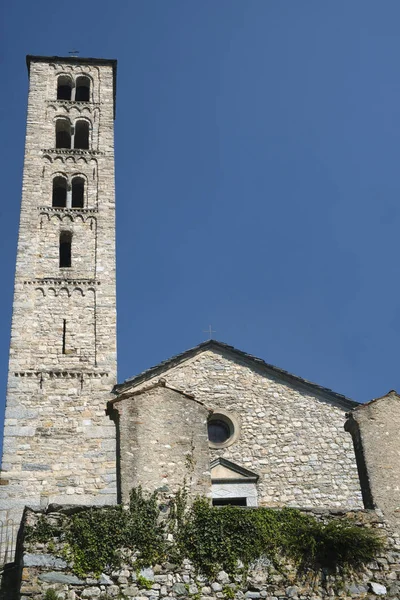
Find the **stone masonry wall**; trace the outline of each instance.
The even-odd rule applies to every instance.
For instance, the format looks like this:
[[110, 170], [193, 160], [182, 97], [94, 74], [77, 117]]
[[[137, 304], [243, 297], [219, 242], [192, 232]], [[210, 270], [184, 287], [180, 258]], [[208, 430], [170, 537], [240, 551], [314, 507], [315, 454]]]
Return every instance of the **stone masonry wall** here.
[[[116, 501], [115, 428], [105, 413], [105, 407], [116, 378], [115, 224], [114, 159], [113, 131], [114, 109], [113, 65], [110, 61], [87, 61], [83, 59], [58, 59], [34, 57], [30, 59], [30, 80], [21, 210], [14, 297], [0, 495], [0, 520], [11, 519], [17, 528], [24, 506], [45, 506], [49, 502], [68, 498], [69, 503], [108, 504]], [[72, 126], [79, 117], [90, 122], [90, 146], [89, 150], [55, 149], [55, 121], [59, 117], [70, 120]], [[70, 184], [74, 176], [81, 176], [86, 182], [84, 208], [52, 208], [52, 177], [64, 176]], [[92, 81], [90, 102], [56, 101], [57, 79], [60, 74], [69, 74], [74, 81], [82, 73]], [[59, 236], [62, 231], [72, 232], [72, 266], [59, 269]]]
[[[386, 548], [374, 561], [358, 571], [342, 571], [330, 572], [326, 570], [299, 572], [294, 565], [284, 560], [277, 568], [268, 559], [261, 559], [251, 566], [247, 576], [230, 576], [224, 571], [218, 572], [215, 578], [210, 579], [196, 572], [190, 562], [185, 560], [181, 566], [168, 563], [160, 564], [141, 570], [135, 566], [135, 555], [130, 551], [125, 551], [125, 563], [118, 570], [107, 569], [98, 577], [92, 575], [77, 577], [62, 555], [61, 546], [56, 538], [49, 544], [32, 544], [24, 546], [21, 559], [22, 579], [20, 589], [20, 600], [42, 600], [48, 588], [54, 590], [60, 600], [108, 599], [161, 600], [285, 600], [290, 598], [296, 600], [319, 600], [324, 598], [359, 599], [373, 600], [380, 597], [398, 598], [400, 593], [400, 548], [398, 539], [391, 536], [386, 524], [374, 511], [351, 511], [347, 513], [318, 510], [310, 513], [320, 520], [340, 519], [344, 515], [360, 526], [376, 528], [388, 538]], [[40, 515], [28, 512], [27, 523], [32, 525]], [[50, 513], [45, 517], [55, 524], [60, 517], [59, 513]]]
[[400, 451], [399, 434], [400, 412], [400, 397], [395, 391], [391, 391], [385, 396], [358, 407], [351, 412], [346, 427], [353, 435], [359, 462], [359, 466], [366, 507], [378, 507], [384, 514], [393, 529], [400, 533]]
[[[269, 375], [225, 353], [208, 350], [166, 371], [162, 375], [170, 385], [192, 394], [212, 410], [223, 409], [229, 413], [237, 420], [240, 429], [238, 439], [231, 445], [221, 449], [210, 448], [210, 458], [221, 456], [259, 474], [258, 491], [259, 504], [267, 506], [291, 506], [340, 507], [354, 508], [363, 506], [351, 436], [344, 431], [346, 409], [323, 396], [289, 384], [273, 375]], [[149, 385], [152, 379], [140, 385]]]
[[120, 437], [120, 461], [122, 501], [129, 502], [130, 489], [140, 487], [149, 492], [160, 489], [168, 496], [181, 489], [185, 481], [191, 496], [211, 496], [210, 461], [207, 430], [207, 420], [209, 412], [203, 405], [185, 394], [168, 388], [161, 384], [123, 398], [114, 403], [114, 408], [118, 413], [118, 418]]

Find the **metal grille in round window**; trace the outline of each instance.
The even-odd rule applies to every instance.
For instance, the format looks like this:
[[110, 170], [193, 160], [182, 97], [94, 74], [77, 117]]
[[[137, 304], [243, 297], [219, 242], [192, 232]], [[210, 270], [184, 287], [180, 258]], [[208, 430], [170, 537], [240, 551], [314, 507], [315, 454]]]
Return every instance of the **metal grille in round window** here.
[[235, 428], [233, 422], [225, 414], [215, 413], [210, 417], [208, 424], [208, 436], [210, 444], [215, 447], [219, 446], [223, 446], [228, 443], [228, 445], [233, 436], [235, 432]]

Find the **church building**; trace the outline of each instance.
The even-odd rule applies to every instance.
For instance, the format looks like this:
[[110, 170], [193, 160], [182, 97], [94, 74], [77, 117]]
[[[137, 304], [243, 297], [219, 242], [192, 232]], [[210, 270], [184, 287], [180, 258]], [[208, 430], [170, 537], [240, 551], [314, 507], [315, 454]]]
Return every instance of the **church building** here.
[[44, 509], [50, 504], [102, 506], [126, 501], [133, 486], [171, 496], [185, 484], [191, 498], [203, 494], [215, 505], [313, 507], [346, 509], [379, 506], [397, 520], [400, 484], [398, 468], [390, 472], [382, 468], [388, 455], [397, 467], [400, 457], [397, 431], [392, 435], [399, 412], [399, 397], [394, 393], [365, 406], [213, 339], [170, 359], [118, 385], [116, 378], [115, 206], [114, 163], [114, 130], [117, 61], [96, 58], [28, 56], [29, 92], [21, 210], [16, 269], [0, 493], [0, 517], [3, 527], [8, 526], [1, 550], [10, 554], [25, 506]]

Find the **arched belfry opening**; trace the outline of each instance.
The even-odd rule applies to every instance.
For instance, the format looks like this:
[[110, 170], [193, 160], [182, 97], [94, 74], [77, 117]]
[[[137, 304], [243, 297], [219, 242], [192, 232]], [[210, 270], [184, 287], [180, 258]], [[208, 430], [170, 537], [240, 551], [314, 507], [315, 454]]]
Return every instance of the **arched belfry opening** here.
[[90, 79], [86, 76], [79, 76], [76, 80], [75, 101], [83, 101], [88, 102], [90, 99]]
[[85, 178], [77, 176], [72, 179], [72, 189], [71, 208], [83, 208], [84, 206], [85, 182]]
[[59, 208], [65, 208], [67, 204], [67, 181], [65, 177], [60, 176], [56, 176], [53, 180], [52, 187], [52, 206]]
[[71, 77], [66, 75], [62, 75], [58, 77], [57, 84], [57, 100], [71, 100], [72, 94], [72, 88], [73, 86]]
[[89, 123], [85, 120], [78, 120], [75, 124], [74, 147], [76, 149], [89, 149]]
[[56, 149], [71, 149], [71, 127], [70, 122], [66, 119], [57, 119], [55, 128], [56, 140]]

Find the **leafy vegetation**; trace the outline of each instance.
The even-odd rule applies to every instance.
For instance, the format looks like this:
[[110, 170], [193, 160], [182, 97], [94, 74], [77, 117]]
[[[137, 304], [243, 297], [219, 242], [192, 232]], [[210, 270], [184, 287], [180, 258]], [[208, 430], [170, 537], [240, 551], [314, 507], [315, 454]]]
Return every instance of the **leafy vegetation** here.
[[325, 525], [311, 516], [306, 515], [295, 509], [287, 508], [276, 510], [261, 507], [253, 510], [245, 510], [232, 506], [222, 507], [218, 509], [211, 507], [205, 499], [197, 499], [193, 505], [182, 527], [178, 532], [178, 541], [182, 554], [190, 559], [198, 569], [208, 574], [213, 574], [218, 567], [233, 573], [239, 560], [247, 566], [264, 555], [276, 563], [281, 555], [291, 559], [302, 568], [306, 567], [317, 568], [321, 567], [332, 568], [339, 566], [359, 566], [372, 560], [382, 547], [382, 541], [373, 530], [360, 528], [351, 524], [347, 519], [332, 521]]
[[40, 515], [37, 522], [36, 522], [35, 526], [26, 525], [25, 530], [25, 539], [27, 542], [34, 541], [40, 543], [46, 543], [53, 539], [51, 538], [56, 538], [60, 536], [62, 532], [60, 527], [52, 524], [44, 515]]
[[44, 598], [44, 600], [58, 600], [58, 595], [54, 589], [49, 588], [46, 592]]
[[[107, 565], [118, 566], [121, 562], [121, 549], [128, 549], [137, 553], [136, 567], [148, 566], [168, 560], [177, 563], [188, 557], [193, 563], [197, 570], [211, 576], [220, 568], [230, 573], [236, 572], [239, 560], [246, 568], [259, 557], [267, 557], [276, 563], [282, 558], [290, 558], [301, 568], [332, 568], [348, 566], [357, 567], [372, 560], [383, 546], [382, 540], [374, 530], [355, 526], [347, 519], [337, 519], [325, 524], [311, 516], [289, 508], [279, 510], [260, 508], [248, 510], [232, 506], [212, 507], [206, 499], [198, 498], [188, 510], [186, 491], [179, 492], [171, 503], [166, 517], [161, 515], [156, 492], [146, 498], [140, 488], [132, 490], [129, 507], [125, 508], [120, 506], [88, 509], [75, 514], [65, 520], [63, 538], [78, 575], [92, 572], [99, 574]], [[57, 531], [42, 516], [34, 529], [28, 531], [28, 540], [41, 542], [52, 541]], [[224, 590], [225, 596], [229, 599], [232, 593]]]
[[139, 552], [137, 567], [146, 566], [162, 561], [165, 557], [165, 525], [160, 519], [160, 513], [157, 500], [157, 493], [145, 498], [140, 488], [131, 491], [129, 510], [125, 510], [122, 506], [89, 509], [73, 515], [66, 532], [66, 540], [71, 551], [74, 563], [74, 569], [77, 574], [82, 575], [88, 572], [100, 573], [106, 565], [118, 566], [120, 562], [120, 553], [123, 548]]
[[137, 574], [137, 578], [136, 581], [137, 585], [148, 590], [152, 589], [153, 581], [149, 580], [143, 576], [139, 574]]

